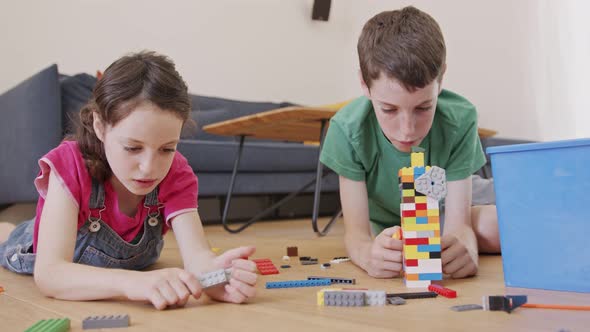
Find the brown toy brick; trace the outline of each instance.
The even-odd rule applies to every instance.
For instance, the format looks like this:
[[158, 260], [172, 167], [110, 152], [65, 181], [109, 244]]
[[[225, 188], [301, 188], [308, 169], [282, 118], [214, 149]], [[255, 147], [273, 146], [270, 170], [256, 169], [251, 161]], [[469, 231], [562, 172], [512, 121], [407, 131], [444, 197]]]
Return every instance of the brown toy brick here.
[[294, 246], [296, 247], [287, 247], [287, 256], [292, 257], [294, 257], [298, 256], [298, 247]]

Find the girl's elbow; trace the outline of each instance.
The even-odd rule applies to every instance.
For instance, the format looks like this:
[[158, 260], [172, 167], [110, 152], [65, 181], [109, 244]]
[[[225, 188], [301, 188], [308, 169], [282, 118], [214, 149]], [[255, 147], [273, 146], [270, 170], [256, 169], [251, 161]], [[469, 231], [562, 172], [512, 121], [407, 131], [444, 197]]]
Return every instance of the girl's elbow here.
[[34, 279], [35, 283], [42, 294], [47, 297], [54, 298], [60, 298], [59, 294], [59, 290], [58, 279], [60, 278], [55, 278], [56, 274], [54, 270], [52, 273], [52, 268], [49, 266], [40, 266], [36, 265], [34, 272]]

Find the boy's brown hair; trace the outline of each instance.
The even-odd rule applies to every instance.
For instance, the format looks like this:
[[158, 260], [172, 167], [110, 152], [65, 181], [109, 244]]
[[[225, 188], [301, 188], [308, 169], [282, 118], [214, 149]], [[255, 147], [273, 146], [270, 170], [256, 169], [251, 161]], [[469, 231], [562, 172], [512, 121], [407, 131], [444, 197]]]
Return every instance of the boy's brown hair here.
[[370, 87], [373, 80], [378, 79], [382, 72], [389, 77], [398, 80], [409, 92], [429, 84], [435, 79], [441, 80], [443, 76], [446, 57], [446, 49], [444, 39], [438, 23], [429, 15], [411, 6], [398, 10], [388, 11], [378, 14], [369, 20], [364, 26], [357, 44], [361, 73], [365, 83]]

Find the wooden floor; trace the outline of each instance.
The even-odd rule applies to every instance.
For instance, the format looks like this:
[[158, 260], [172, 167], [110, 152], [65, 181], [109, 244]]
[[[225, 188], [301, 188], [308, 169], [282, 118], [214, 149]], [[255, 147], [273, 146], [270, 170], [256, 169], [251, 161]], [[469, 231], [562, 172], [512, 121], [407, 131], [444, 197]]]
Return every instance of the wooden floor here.
[[[278, 275], [260, 276], [257, 297], [250, 303], [242, 305], [218, 303], [205, 299], [189, 301], [186, 308], [158, 311], [146, 304], [117, 300], [86, 302], [72, 302], [49, 299], [40, 294], [30, 276], [21, 276], [0, 268], [0, 285], [6, 289], [0, 296], [0, 331], [21, 331], [41, 319], [67, 317], [72, 321], [72, 331], [80, 331], [83, 318], [93, 315], [130, 314], [131, 326], [127, 331], [183, 331], [187, 330], [210, 331], [356, 331], [492, 331], [587, 331], [590, 324], [590, 314], [586, 312], [518, 308], [512, 313], [482, 311], [454, 312], [449, 309], [452, 305], [480, 303], [482, 295], [529, 294], [529, 302], [538, 302], [543, 299], [552, 303], [565, 303], [590, 304], [589, 295], [543, 292], [527, 290], [506, 290], [503, 284], [501, 256], [481, 256], [479, 275], [474, 278], [459, 280], [445, 280], [444, 285], [457, 291], [458, 299], [443, 298], [408, 300], [407, 305], [395, 306], [346, 308], [342, 307], [317, 307], [315, 294], [319, 288], [265, 289], [265, 281], [305, 279], [312, 275], [320, 275], [356, 278], [358, 287], [395, 292], [408, 291], [400, 279], [372, 279], [351, 263], [335, 264], [328, 270], [322, 270], [319, 265], [301, 266], [297, 260], [291, 260], [291, 269], [281, 269]], [[309, 220], [266, 222], [257, 223], [239, 235], [227, 234], [220, 226], [208, 226], [206, 232], [212, 247], [227, 249], [241, 245], [255, 244], [258, 250], [254, 258], [270, 258], [278, 266], [282, 264], [281, 257], [285, 255], [287, 246], [298, 246], [300, 255], [318, 257], [321, 263], [346, 254], [342, 242], [343, 228], [340, 220], [327, 237], [318, 238], [313, 234]], [[156, 267], [182, 266], [174, 236], [169, 232], [162, 256]]]

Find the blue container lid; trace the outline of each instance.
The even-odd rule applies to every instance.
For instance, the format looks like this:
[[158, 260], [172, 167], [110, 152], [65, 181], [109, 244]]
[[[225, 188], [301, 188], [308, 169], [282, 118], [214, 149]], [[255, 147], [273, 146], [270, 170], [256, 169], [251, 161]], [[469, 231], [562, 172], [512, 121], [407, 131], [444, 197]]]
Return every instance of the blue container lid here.
[[528, 151], [537, 150], [554, 149], [574, 147], [583, 146], [590, 146], [590, 138], [584, 138], [578, 139], [567, 140], [548, 142], [530, 143], [509, 145], [501, 146], [496, 146], [487, 148], [486, 151], [489, 154], [501, 153], [516, 152]]

